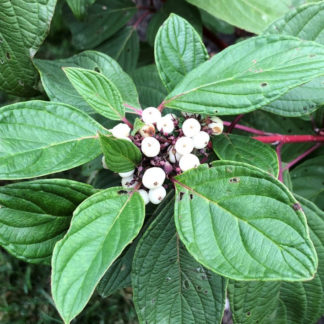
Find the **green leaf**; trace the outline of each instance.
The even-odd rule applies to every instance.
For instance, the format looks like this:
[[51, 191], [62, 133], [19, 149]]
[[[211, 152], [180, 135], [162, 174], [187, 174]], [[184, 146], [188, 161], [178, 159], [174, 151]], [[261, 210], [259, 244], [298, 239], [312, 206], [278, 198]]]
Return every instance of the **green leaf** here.
[[294, 192], [301, 196], [310, 200], [319, 206], [318, 207], [324, 210], [324, 188], [323, 184], [324, 174], [324, 156], [319, 156], [314, 158], [309, 159], [299, 165], [291, 171], [291, 178]]
[[[324, 46], [313, 42], [303, 41], [294, 37], [279, 35], [270, 35], [251, 38], [231, 46], [187, 74], [182, 81], [166, 98], [166, 107], [198, 113], [213, 115], [227, 115], [243, 113], [255, 110], [273, 101], [291, 89], [324, 74]], [[314, 58], [310, 59], [314, 54]]]
[[208, 59], [208, 53], [199, 35], [189, 23], [184, 19], [172, 13], [171, 16], [163, 23], [158, 32], [155, 41], [155, 59], [160, 77], [168, 91], [171, 91], [183, 78], [186, 74], [204, 62]]
[[131, 132], [131, 135], [134, 136], [141, 128], [145, 126], [145, 124], [141, 119], [137, 118], [136, 118], [134, 122], [133, 128]]
[[142, 158], [141, 152], [137, 146], [131, 142], [123, 139], [119, 139], [112, 136], [106, 136], [99, 133], [99, 137], [103, 153], [104, 153], [106, 163], [109, 169], [116, 172], [127, 172], [132, 170], [138, 165]]
[[66, 0], [75, 17], [79, 19], [83, 18], [89, 6], [95, 2], [95, 0]]
[[[324, 17], [324, 2], [317, 4], [312, 4], [300, 7], [288, 13], [283, 17], [273, 23], [264, 33], [267, 34], [282, 34], [295, 36], [305, 40], [312, 40], [324, 45], [324, 27], [323, 23]], [[262, 109], [283, 116], [290, 116], [294, 117], [299, 116], [306, 115], [314, 111], [324, 104], [324, 97], [323, 93], [324, 87], [324, 76], [313, 80], [296, 88], [289, 91], [277, 100], [266, 106]], [[316, 57], [314, 56], [310, 56], [310, 60]]]
[[63, 237], [69, 226], [73, 211], [85, 199], [96, 192], [91, 186], [81, 183], [69, 180], [61, 179], [46, 179], [12, 184], [0, 187], [0, 245], [16, 257], [25, 261], [33, 263], [44, 263], [49, 264], [55, 243]]
[[35, 94], [38, 78], [37, 73], [32, 63], [31, 59], [37, 51], [47, 35], [56, 4], [56, 0], [45, 0], [41, 1], [35, 0], [21, 0], [17, 1], [5, 0], [0, 1], [0, 90], [15, 95], [22, 96], [30, 96]]
[[[108, 56], [102, 53], [94, 51], [86, 51], [69, 58], [55, 61], [34, 59], [34, 62], [39, 71], [44, 89], [51, 100], [57, 102], [63, 102], [72, 105], [89, 113], [93, 113], [94, 112], [87, 102], [81, 97], [73, 87], [63, 71], [61, 67], [77, 67], [94, 70], [101, 73], [115, 84], [121, 94], [124, 103], [140, 109], [136, 87], [131, 79], [122, 69], [117, 62]], [[129, 110], [128, 112], [133, 112]]]
[[117, 61], [122, 67], [126, 71], [133, 71], [136, 67], [139, 55], [139, 39], [136, 28], [130, 26], [126, 26], [115, 35], [111, 38], [99, 46], [98, 50], [105, 53], [109, 55]]
[[101, 153], [100, 146], [97, 136], [98, 131], [106, 132], [101, 125], [84, 113], [71, 106], [63, 104], [40, 101], [29, 101], [3, 107], [0, 111], [0, 179], [6, 179], [8, 180], [30, 178], [67, 170], [83, 164], [95, 158]]
[[73, 318], [81, 312], [89, 300], [95, 288], [107, 269], [133, 239], [137, 236], [144, 222], [145, 210], [144, 203], [140, 195], [136, 192], [124, 193], [125, 189], [121, 187], [115, 187], [100, 192], [87, 199], [75, 210], [70, 229], [65, 237], [55, 245], [52, 261], [52, 294], [57, 308], [65, 323], [69, 323]]
[[177, 228], [180, 238], [197, 261], [218, 274], [237, 280], [281, 280], [294, 281], [312, 279], [317, 267], [317, 256], [309, 236], [305, 216], [301, 210], [297, 208], [297, 202], [285, 186], [272, 176], [261, 170], [241, 162], [216, 161], [210, 169], [204, 165], [175, 177], [174, 181], [176, 188], [175, 219]]
[[206, 27], [206, 28], [215, 33], [232, 34], [235, 32], [235, 28], [231, 25], [224, 21], [213, 16], [204, 10], [200, 10], [201, 15], [203, 23]]
[[92, 108], [102, 115], [109, 119], [116, 120], [122, 120], [125, 115], [125, 109], [121, 95], [115, 85], [102, 74], [94, 71], [78, 68], [64, 68], [64, 71], [73, 86], [77, 91]]
[[96, 47], [119, 31], [133, 16], [136, 12], [135, 4], [130, 0], [108, 0], [97, 0], [89, 9], [85, 18], [81, 21], [77, 20], [72, 13], [67, 12], [65, 18], [65, 22], [69, 28], [72, 34], [72, 44], [78, 49], [90, 49]]
[[199, 263], [194, 260], [181, 243], [176, 233], [173, 217], [174, 198], [159, 208], [154, 215], [154, 220], [138, 243], [133, 261], [132, 278], [135, 305], [138, 316], [141, 323], [220, 323], [222, 318], [225, 304], [225, 293], [227, 281], [223, 278], [204, 269]]
[[268, 173], [278, 177], [279, 169], [279, 164], [277, 156], [275, 151], [270, 146], [265, 144], [246, 136], [235, 135], [231, 134], [223, 134], [225, 135], [215, 136], [212, 137], [213, 149], [217, 156], [222, 160], [228, 160], [233, 161], [244, 162], [255, 166], [262, 169]]
[[212, 0], [186, 0], [190, 3], [197, 6], [218, 18], [240, 28], [257, 34], [262, 32], [265, 28], [268, 25], [273, 21], [281, 16], [290, 9], [291, 1], [289, 0], [273, 0], [269, 1], [249, 0], [220, 0], [216, 1]]

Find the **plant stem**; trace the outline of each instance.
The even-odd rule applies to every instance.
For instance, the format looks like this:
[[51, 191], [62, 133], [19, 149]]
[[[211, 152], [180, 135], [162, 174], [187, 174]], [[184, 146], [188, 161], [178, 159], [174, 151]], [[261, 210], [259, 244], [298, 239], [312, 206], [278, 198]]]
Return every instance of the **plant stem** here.
[[161, 112], [162, 112], [164, 108], [164, 106], [166, 102], [164, 101], [160, 102], [162, 103], [156, 108]]
[[289, 143], [310, 142], [324, 142], [324, 136], [322, 135], [291, 135], [273, 134], [275, 135], [261, 136], [257, 136], [252, 138], [255, 139], [264, 143], [278, 143], [276, 142], [283, 143]]
[[236, 117], [232, 122], [229, 127], [227, 131], [227, 133], [231, 133], [232, 131], [240, 120], [241, 120], [244, 115], [245, 114], [241, 114], [237, 116]]
[[[253, 134], [260, 135], [273, 135], [273, 133], [269, 133], [253, 128], [238, 124], [235, 124], [233, 128], [236, 128]], [[223, 121], [223, 124], [230, 127], [232, 123], [233, 122]]]
[[127, 108], [132, 109], [130, 110], [134, 111], [134, 113], [140, 116], [142, 115], [142, 110], [136, 109], [135, 107], [131, 106], [126, 103], [124, 103], [124, 106]]
[[142, 15], [140, 15], [136, 22], [133, 24], [133, 28], [136, 29], [137, 29], [137, 28], [145, 18], [145, 17], [151, 13], [151, 11], [150, 10], [146, 10]]
[[133, 129], [133, 125], [128, 121], [126, 117], [124, 117], [123, 116], [122, 121], [126, 124], [132, 129]]
[[281, 151], [283, 144], [284, 143], [279, 143], [276, 148], [276, 153], [278, 158], [279, 166], [279, 173], [278, 177], [279, 181], [283, 182], [283, 170], [282, 166]]

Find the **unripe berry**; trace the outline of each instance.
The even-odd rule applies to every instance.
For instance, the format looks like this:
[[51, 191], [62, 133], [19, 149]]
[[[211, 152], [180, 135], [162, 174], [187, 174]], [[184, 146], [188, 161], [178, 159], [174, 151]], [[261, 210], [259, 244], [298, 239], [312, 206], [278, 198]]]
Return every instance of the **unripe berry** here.
[[120, 177], [125, 178], [129, 177], [133, 175], [135, 171], [135, 169], [132, 170], [127, 172], [118, 173]]
[[150, 202], [149, 195], [147, 191], [143, 189], [139, 189], [141, 190], [138, 190], [138, 192], [142, 198], [144, 202], [145, 206], [146, 205]]
[[199, 133], [192, 138], [193, 139], [194, 147], [197, 149], [201, 149], [205, 148], [208, 144], [210, 140], [210, 138], [209, 134], [203, 131], [200, 131]]
[[133, 176], [128, 176], [130, 177], [123, 177], [121, 181], [121, 183], [124, 188], [133, 188], [139, 183], [135, 181], [134, 180]]
[[104, 169], [109, 169], [107, 165], [105, 160], [105, 156], [103, 156], [102, 159], [102, 164]]
[[178, 153], [182, 155], [185, 154], [191, 153], [194, 147], [193, 141], [191, 138], [184, 136], [185, 137], [180, 137], [177, 141], [175, 145], [175, 148]]
[[185, 120], [182, 126], [182, 130], [185, 136], [190, 137], [192, 137], [199, 133], [200, 129], [201, 131], [201, 126], [197, 119], [192, 118], [188, 118], [190, 119]]
[[139, 131], [140, 135], [145, 138], [145, 137], [149, 137], [154, 136], [155, 132], [155, 128], [153, 124], [146, 124], [148, 125], [144, 125]]
[[198, 157], [193, 154], [186, 154], [182, 156], [179, 162], [179, 167], [180, 167], [182, 171], [186, 171], [193, 168], [197, 167], [200, 165], [200, 161], [199, 161]]
[[158, 122], [161, 118], [161, 113], [157, 108], [153, 107], [149, 107], [145, 109], [144, 109], [142, 113], [142, 119], [145, 124], [153, 124]]
[[162, 132], [168, 134], [173, 132], [174, 128], [174, 123], [172, 119], [173, 118], [167, 117], [162, 117], [157, 123], [157, 129]]
[[210, 118], [212, 122], [208, 126], [211, 130], [212, 128], [213, 135], [219, 135], [223, 133], [223, 127], [224, 129], [223, 121], [218, 117], [214, 116]]
[[130, 128], [129, 126], [123, 123], [119, 123], [111, 129], [111, 132], [114, 137], [119, 138], [127, 138], [130, 134], [131, 129]]
[[173, 146], [169, 148], [168, 152], [169, 160], [171, 163], [175, 163], [180, 160], [181, 156], [176, 150], [174, 146]]
[[160, 187], [164, 182], [166, 175], [163, 169], [162, 169], [158, 167], [154, 167], [147, 169], [144, 173], [142, 180], [143, 185], [147, 188], [150, 189], [154, 189]]
[[160, 152], [160, 143], [156, 138], [152, 137], [147, 137], [143, 139], [141, 145], [141, 149], [144, 155], [145, 155], [148, 157], [153, 157], [157, 156]]
[[151, 203], [156, 204], [160, 204], [165, 197], [166, 196], [166, 192], [165, 188], [161, 186], [155, 189], [150, 189], [149, 192], [149, 198]]

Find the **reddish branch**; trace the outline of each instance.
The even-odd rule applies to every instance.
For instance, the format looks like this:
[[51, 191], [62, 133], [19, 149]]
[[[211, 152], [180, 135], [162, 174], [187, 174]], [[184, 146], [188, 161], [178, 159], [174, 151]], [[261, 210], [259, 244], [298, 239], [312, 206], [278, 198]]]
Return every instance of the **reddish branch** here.
[[277, 135], [261, 136], [257, 136], [252, 138], [255, 139], [264, 143], [284, 143], [282, 144], [288, 143], [309, 142], [324, 142], [324, 136], [320, 135], [289, 135], [275, 134]]

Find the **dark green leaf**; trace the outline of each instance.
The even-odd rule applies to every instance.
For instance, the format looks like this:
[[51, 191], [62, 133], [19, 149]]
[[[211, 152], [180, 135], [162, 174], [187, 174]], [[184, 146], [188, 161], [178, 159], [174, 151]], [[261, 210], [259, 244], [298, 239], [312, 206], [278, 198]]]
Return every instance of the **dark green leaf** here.
[[66, 0], [75, 17], [79, 19], [83, 18], [89, 6], [95, 2], [95, 0]]
[[209, 30], [215, 33], [232, 34], [235, 32], [235, 28], [231, 25], [224, 21], [213, 16], [206, 11], [204, 10], [200, 10], [201, 15], [203, 23]]

